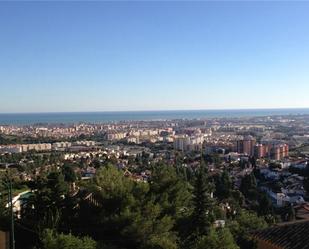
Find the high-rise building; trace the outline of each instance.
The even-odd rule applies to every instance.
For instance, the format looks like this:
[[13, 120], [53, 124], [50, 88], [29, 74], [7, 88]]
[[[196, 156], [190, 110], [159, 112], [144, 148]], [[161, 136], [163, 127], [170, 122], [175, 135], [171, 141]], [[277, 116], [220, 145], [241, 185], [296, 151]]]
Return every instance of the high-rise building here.
[[268, 143], [256, 144], [254, 148], [254, 153], [255, 157], [260, 158], [268, 158], [276, 160], [281, 160], [289, 155], [289, 147], [287, 144], [275, 142], [266, 142]]
[[281, 160], [286, 157], [288, 156], [289, 150], [289, 146], [286, 144], [280, 144], [276, 145], [273, 145], [270, 151], [270, 158], [274, 159], [275, 160]]
[[179, 135], [175, 137], [174, 142], [174, 149], [184, 151], [200, 151], [202, 148], [202, 144], [203, 146], [204, 139], [202, 135], [196, 135], [192, 136], [184, 135]]
[[249, 135], [250, 136], [246, 136], [241, 139], [237, 141], [236, 148], [237, 152], [242, 154], [246, 154], [250, 156], [253, 156], [254, 154], [254, 147], [256, 143], [256, 139]]
[[256, 144], [254, 148], [254, 156], [257, 158], [263, 158], [267, 156], [268, 152], [268, 146], [267, 146], [263, 144]]
[[190, 140], [189, 136], [185, 135], [178, 135], [180, 136], [176, 136], [174, 140], [174, 149], [176, 150], [185, 151], [187, 150], [189, 145], [190, 145]]

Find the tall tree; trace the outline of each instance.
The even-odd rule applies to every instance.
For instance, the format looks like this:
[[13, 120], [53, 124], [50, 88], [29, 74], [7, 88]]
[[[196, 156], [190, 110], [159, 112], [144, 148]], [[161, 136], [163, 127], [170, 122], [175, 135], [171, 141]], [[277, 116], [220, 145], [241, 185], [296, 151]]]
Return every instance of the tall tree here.
[[229, 198], [231, 194], [232, 188], [232, 183], [227, 171], [226, 170], [217, 178], [216, 183], [216, 187], [215, 196], [220, 200]]
[[254, 198], [256, 197], [256, 193], [257, 184], [256, 179], [253, 173], [252, 173], [243, 177], [241, 181], [240, 190], [245, 196], [246, 197], [250, 197]]
[[107, 243], [111, 241], [114, 246], [130, 249], [158, 248], [165, 249], [175, 249], [177, 246], [177, 238], [175, 232], [173, 231], [174, 223], [173, 217], [167, 213], [169, 209], [162, 208], [156, 197], [150, 192], [148, 183], [140, 182], [136, 182], [129, 178], [125, 177], [122, 170], [119, 170], [112, 166], [108, 166], [98, 170], [97, 174], [94, 180], [94, 184], [93, 189], [100, 207], [97, 217], [95, 216], [96, 222], [93, 226], [93, 237]]
[[42, 177], [37, 178], [33, 184], [32, 189], [32, 194], [27, 200], [22, 210], [22, 222], [26, 223], [27, 225], [32, 227], [40, 233], [46, 228], [54, 229], [58, 227], [61, 217], [61, 211], [64, 207], [64, 202], [65, 196], [67, 192], [67, 186], [64, 180], [64, 176], [59, 172], [51, 172], [46, 178]]
[[206, 235], [209, 230], [210, 226], [215, 219], [213, 211], [214, 201], [211, 196], [212, 192], [212, 187], [207, 176], [207, 171], [204, 164], [202, 163], [197, 173], [196, 179], [194, 184], [193, 197], [193, 203], [194, 207], [192, 217], [193, 226], [196, 233], [200, 235]]
[[9, 226], [9, 211], [6, 207], [6, 205], [8, 202], [8, 192], [6, 184], [4, 179], [1, 179], [1, 176], [0, 178], [0, 229], [3, 229], [7, 230]]
[[182, 179], [176, 172], [175, 168], [170, 166], [164, 165], [158, 165], [156, 168], [155, 166], [149, 182], [150, 188], [150, 192], [155, 199], [156, 203], [160, 204], [162, 210], [165, 214], [170, 215], [176, 218], [184, 212], [187, 208], [191, 199], [190, 188], [189, 183]]
[[72, 167], [74, 166], [71, 164], [64, 164], [63, 168], [62, 169], [62, 173], [64, 176], [64, 180], [67, 182], [72, 183], [76, 181], [76, 174]]

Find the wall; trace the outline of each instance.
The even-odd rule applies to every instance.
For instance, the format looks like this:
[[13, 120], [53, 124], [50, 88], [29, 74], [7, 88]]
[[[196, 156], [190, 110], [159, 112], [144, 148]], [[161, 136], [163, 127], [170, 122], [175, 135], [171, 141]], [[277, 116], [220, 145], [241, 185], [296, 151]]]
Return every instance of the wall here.
[[0, 229], [0, 249], [9, 249], [9, 233], [7, 232], [1, 231]]

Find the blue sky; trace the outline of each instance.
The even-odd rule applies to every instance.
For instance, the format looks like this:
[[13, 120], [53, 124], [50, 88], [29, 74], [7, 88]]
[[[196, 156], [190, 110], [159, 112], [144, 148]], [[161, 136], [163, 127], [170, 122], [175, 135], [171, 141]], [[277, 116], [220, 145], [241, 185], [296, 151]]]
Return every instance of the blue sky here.
[[280, 108], [309, 107], [309, 2], [258, 2], [254, 1], [240, 2], [148, 2], [0, 2], [0, 112], [105, 111], [130, 110], [264, 108]]

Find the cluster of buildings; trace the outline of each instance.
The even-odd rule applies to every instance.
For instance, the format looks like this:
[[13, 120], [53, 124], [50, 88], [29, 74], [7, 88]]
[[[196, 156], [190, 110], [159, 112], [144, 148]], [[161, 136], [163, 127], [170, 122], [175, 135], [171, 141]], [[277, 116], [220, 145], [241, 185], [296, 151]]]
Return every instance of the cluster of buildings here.
[[99, 133], [102, 133], [110, 127], [110, 125], [100, 124], [86, 124], [82, 123], [80, 124], [50, 124], [40, 125], [42, 124], [32, 125], [17, 126], [11, 125], [4, 125], [0, 126], [0, 133], [7, 135], [22, 136], [27, 136], [35, 138], [40, 137], [49, 137], [55, 139], [77, 137], [81, 135], [87, 135], [87, 136]]
[[270, 158], [276, 160], [281, 160], [284, 158], [288, 157], [289, 153], [289, 145], [284, 143], [268, 143], [264, 144], [259, 144], [255, 145], [254, 150], [254, 155], [258, 158]]
[[83, 146], [88, 147], [95, 146], [98, 144], [94, 141], [82, 140], [84, 141], [68, 142], [67, 141], [61, 142], [56, 142], [52, 144], [52, 149], [55, 150], [61, 150], [68, 149], [74, 146]]
[[289, 153], [289, 145], [276, 140], [264, 141], [260, 143], [257, 143], [255, 138], [249, 135], [248, 135], [236, 141], [236, 152], [243, 154], [244, 154], [258, 158], [269, 158], [275, 160], [281, 160], [284, 158], [288, 157]]
[[[63, 153], [58, 153], [61, 159], [82, 166], [74, 168], [85, 180], [95, 176], [96, 169], [105, 163], [111, 163], [117, 167], [123, 169], [125, 175], [137, 181], [145, 181], [151, 175], [151, 171], [144, 165], [164, 161], [169, 165], [180, 165], [193, 170], [200, 165], [199, 154], [202, 150], [205, 154], [219, 153], [214, 158], [218, 161], [209, 163], [209, 174], [218, 174], [225, 168], [231, 166], [229, 173], [236, 187], [240, 186], [241, 179], [253, 170], [253, 161], [251, 157], [259, 159], [270, 159], [278, 162], [266, 160], [256, 160], [256, 166], [260, 171], [261, 178], [258, 179], [258, 188], [266, 193], [275, 207], [298, 206], [305, 205], [308, 195], [303, 187], [304, 177], [296, 172], [308, 169], [309, 153], [300, 160], [298, 155], [289, 154], [289, 147], [294, 148], [299, 145], [309, 144], [309, 117], [300, 116], [284, 118], [278, 116], [272, 117], [236, 118], [232, 119], [228, 118], [201, 120], [145, 121], [124, 122], [100, 124], [36, 125], [32, 126], [0, 126], [0, 134], [24, 137], [24, 136], [38, 138], [45, 137], [54, 138], [50, 141], [62, 141], [64, 142], [6, 145], [0, 145], [0, 153], [17, 153], [33, 151], [43, 152], [48, 151], [63, 151]], [[179, 156], [178, 151], [193, 153], [189, 160], [177, 160]], [[35, 170], [39, 175], [42, 169], [47, 170], [55, 165], [48, 162]], [[33, 172], [19, 172], [20, 176], [25, 175], [24, 179], [31, 179]], [[98, 141], [105, 140], [100, 144], [94, 141], [82, 140], [81, 136]], [[25, 162], [20, 160], [19, 165], [31, 164], [30, 160]], [[71, 142], [62, 140], [73, 140], [72, 137], [81, 141]], [[182, 159], [189, 158], [187, 153]], [[3, 165], [11, 167], [9, 163]], [[33, 141], [43, 141], [38, 139]]]
[[109, 141], [115, 141], [123, 139], [127, 137], [127, 132], [123, 131], [120, 131], [112, 130], [105, 133], [105, 139]]
[[[249, 135], [239, 137], [231, 135], [218, 135], [218, 132], [211, 135], [207, 134], [195, 134], [191, 135], [185, 134], [177, 135], [173, 137], [173, 141], [174, 149], [180, 151], [185, 152], [194, 151], [198, 152], [202, 150], [207, 154], [215, 153], [219, 152], [223, 154], [227, 151], [234, 152], [259, 159], [266, 158], [279, 161], [289, 156], [289, 146], [287, 143], [276, 140], [263, 141], [259, 143], [257, 141], [253, 136]], [[217, 138], [213, 138], [214, 135]]]
[[39, 144], [24, 144], [10, 145], [6, 145], [0, 146], [0, 152], [5, 153], [19, 153], [31, 151], [50, 151], [52, 148], [52, 144], [48, 143], [41, 143]]
[[112, 142], [119, 141], [125, 141], [129, 143], [139, 144], [143, 142], [147, 142], [154, 143], [162, 141], [173, 142], [173, 136], [175, 135], [175, 131], [171, 128], [161, 129], [163, 128], [141, 128], [139, 129], [118, 130], [116, 129], [109, 130], [104, 134], [104, 138], [108, 141]]
[[74, 142], [64, 142], [48, 143], [28, 144], [22, 144], [4, 145], [0, 146], [0, 153], [21, 153], [31, 151], [42, 152], [56, 150], [54, 151], [68, 149], [79, 146], [83, 146], [88, 147], [95, 146], [97, 143], [93, 141], [78, 141]]
[[[303, 187], [303, 183], [304, 177], [300, 176], [296, 174], [293, 174], [285, 170], [280, 171], [276, 171], [266, 168], [260, 170], [260, 174], [265, 178], [263, 185], [259, 188], [266, 193], [272, 202], [275, 207], [282, 207], [290, 205], [296, 205], [300, 204], [305, 203], [305, 191]], [[276, 187], [271, 187], [277, 185], [275, 184], [280, 182], [280, 188]]]

